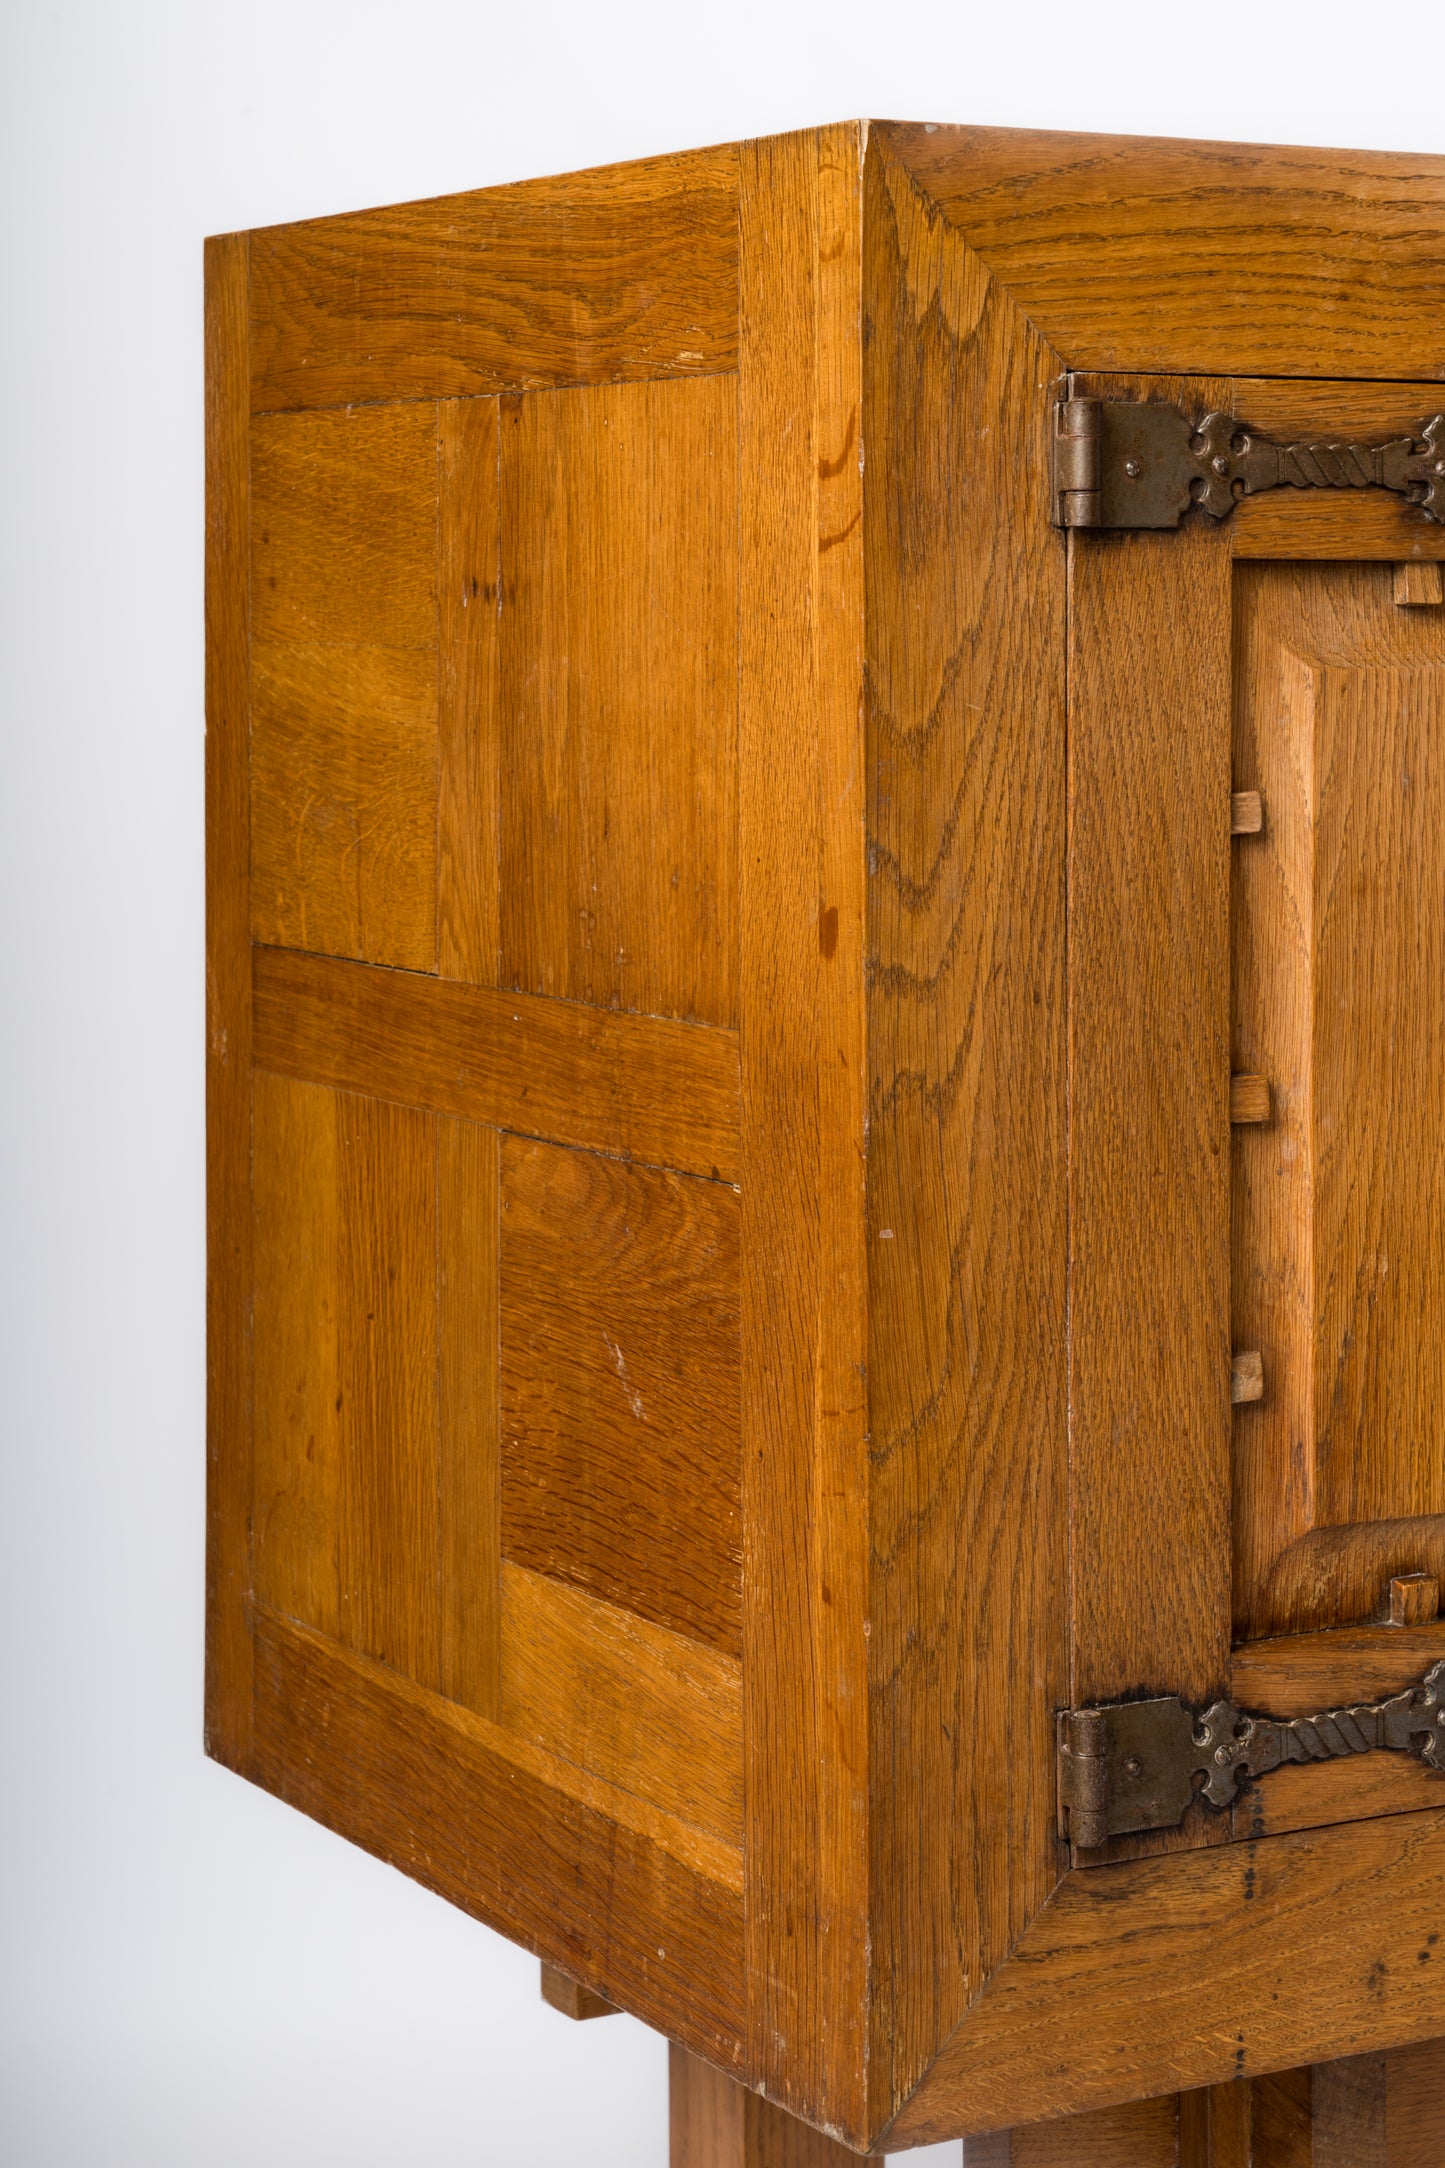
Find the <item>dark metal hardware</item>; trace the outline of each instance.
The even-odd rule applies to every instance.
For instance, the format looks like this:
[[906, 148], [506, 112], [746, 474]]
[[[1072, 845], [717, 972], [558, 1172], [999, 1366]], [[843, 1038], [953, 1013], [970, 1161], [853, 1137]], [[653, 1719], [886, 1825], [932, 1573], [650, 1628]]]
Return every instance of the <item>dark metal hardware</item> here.
[[1420, 1682], [1386, 1699], [1285, 1721], [1250, 1715], [1228, 1701], [1217, 1701], [1196, 1715], [1177, 1696], [1059, 1711], [1057, 1722], [1060, 1834], [1081, 1848], [1095, 1849], [1113, 1835], [1178, 1825], [1196, 1798], [1219, 1810], [1232, 1803], [1241, 1784], [1287, 1763], [1329, 1759], [1380, 1749], [1412, 1753], [1445, 1774], [1445, 1659], [1439, 1660]]
[[1421, 422], [1418, 433], [1375, 446], [1332, 442], [1276, 444], [1224, 413], [1209, 413], [1195, 423], [1176, 405], [1069, 397], [1055, 408], [1053, 519], [1060, 527], [1154, 529], [1177, 527], [1185, 512], [1196, 505], [1218, 520], [1230, 514], [1240, 497], [1284, 486], [1299, 488], [1383, 488], [1404, 495], [1431, 519], [1445, 522], [1445, 412]]

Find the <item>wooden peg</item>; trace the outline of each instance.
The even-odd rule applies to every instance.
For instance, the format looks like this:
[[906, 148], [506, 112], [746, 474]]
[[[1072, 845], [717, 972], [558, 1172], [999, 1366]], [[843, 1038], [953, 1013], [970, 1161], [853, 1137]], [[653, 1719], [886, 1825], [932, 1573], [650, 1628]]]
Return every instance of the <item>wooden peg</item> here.
[[540, 1966], [542, 1999], [562, 2014], [574, 2020], [585, 2020], [619, 2013], [617, 2007], [564, 1972], [543, 1961]]
[[1445, 579], [1440, 561], [1416, 560], [1394, 564], [1394, 600], [1397, 606], [1438, 606], [1445, 602]]
[[1257, 834], [1262, 829], [1263, 821], [1262, 796], [1258, 790], [1235, 791], [1231, 795], [1231, 835]]
[[1270, 1118], [1271, 1109], [1270, 1088], [1267, 1078], [1256, 1074], [1238, 1073], [1231, 1076], [1229, 1109], [1231, 1125], [1246, 1125], [1266, 1123]]
[[1264, 1394], [1264, 1379], [1261, 1353], [1257, 1350], [1235, 1351], [1232, 1358], [1231, 1401], [1236, 1405], [1261, 1400]]
[[1388, 1584], [1388, 1616], [1390, 1625], [1403, 1626], [1428, 1623], [1438, 1618], [1440, 1607], [1440, 1588], [1437, 1578], [1422, 1572], [1393, 1577]]

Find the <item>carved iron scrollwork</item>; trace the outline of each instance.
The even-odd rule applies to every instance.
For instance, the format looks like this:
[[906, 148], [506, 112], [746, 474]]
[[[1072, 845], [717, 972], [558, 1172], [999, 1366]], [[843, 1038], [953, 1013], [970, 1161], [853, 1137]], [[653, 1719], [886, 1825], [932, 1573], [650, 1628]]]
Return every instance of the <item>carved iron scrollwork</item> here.
[[1075, 1845], [1093, 1850], [1115, 1834], [1177, 1825], [1196, 1798], [1219, 1810], [1233, 1802], [1241, 1784], [1291, 1762], [1301, 1763], [1380, 1750], [1414, 1753], [1432, 1768], [1445, 1774], [1445, 1662], [1442, 1658], [1417, 1683], [1386, 1699], [1286, 1720], [1251, 1715], [1227, 1701], [1217, 1701], [1196, 1715], [1177, 1697], [1062, 1711], [1058, 1723], [1060, 1827]]
[[1067, 399], [1055, 408], [1054, 522], [1065, 527], [1122, 528], [1173, 528], [1194, 505], [1218, 520], [1228, 516], [1242, 497], [1277, 488], [1382, 488], [1404, 496], [1432, 520], [1445, 521], [1445, 412], [1420, 422], [1418, 433], [1375, 445], [1330, 441], [1277, 444], [1225, 413], [1208, 413], [1195, 425], [1179, 407], [1167, 403]]

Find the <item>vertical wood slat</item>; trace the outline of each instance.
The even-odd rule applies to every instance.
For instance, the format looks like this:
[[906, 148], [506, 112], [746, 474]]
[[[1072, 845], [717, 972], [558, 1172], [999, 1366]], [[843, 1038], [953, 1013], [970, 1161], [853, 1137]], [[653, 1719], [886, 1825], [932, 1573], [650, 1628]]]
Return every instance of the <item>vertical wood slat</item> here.
[[864, 1318], [863, 812], [860, 409], [860, 138], [852, 126], [750, 143], [742, 152], [741, 472], [743, 477], [740, 760], [743, 1339], [750, 1352], [743, 1385], [745, 1753], [748, 1771], [748, 1957], [751, 2077], [789, 2108], [826, 2110], [834, 2126], [863, 2133], [866, 2065], [856, 2037], [867, 1994], [867, 1756]]
[[233, 234], [205, 242], [206, 440], [206, 996], [207, 1018], [207, 1491], [205, 1732], [207, 1752], [236, 1769], [248, 1767], [251, 1740], [252, 1656], [247, 1612], [251, 1483], [250, 1205], [251, 977], [249, 871], [249, 466], [248, 239]]
[[342, 1233], [338, 1277], [344, 1452], [339, 1519], [340, 1637], [345, 1644], [426, 1686], [435, 1686], [438, 1672], [438, 1580], [436, 1222], [437, 1117], [345, 1094], [338, 1105], [337, 1184]]
[[445, 1117], [438, 1122], [437, 1197], [439, 1620], [438, 1690], [481, 1715], [500, 1719], [500, 1567], [498, 1238], [500, 1138], [495, 1130]]
[[871, 132], [867, 159], [865, 466], [868, 664], [869, 918], [869, 1324], [872, 1767], [886, 1774], [873, 1794], [873, 1989], [868, 2073], [875, 2121], [895, 2113], [1058, 1879], [1053, 1711], [1067, 1696], [1067, 1514], [1065, 962], [1065, 540], [1038, 512], [1048, 492], [1050, 389], [1060, 361], [887, 153], [885, 131]]
[[730, 375], [699, 380], [594, 386], [502, 402], [500, 494], [503, 540], [499, 734], [502, 771], [500, 982], [521, 991], [732, 1028], [736, 1021], [737, 383]]
[[253, 1088], [253, 1335], [256, 1367], [252, 1461], [254, 1542], [253, 1583], [257, 1601], [334, 1637], [341, 1632], [338, 1543], [343, 1477], [344, 1425], [353, 1415], [342, 1394], [341, 1250], [345, 1235], [338, 1207], [338, 1095], [327, 1088], [257, 1072]]
[[1088, 1702], [1142, 1689], [1204, 1699], [1222, 1689], [1229, 1646], [1230, 1374], [1229, 1027], [1230, 557], [1226, 530], [1194, 522], [1176, 533], [1070, 537], [1070, 1046], [1072, 1698]]
[[439, 408], [439, 502], [438, 573], [439, 701], [438, 903], [438, 968], [441, 976], [489, 986], [497, 984], [499, 895], [498, 820], [500, 546], [498, 401], [493, 397], [443, 401]]

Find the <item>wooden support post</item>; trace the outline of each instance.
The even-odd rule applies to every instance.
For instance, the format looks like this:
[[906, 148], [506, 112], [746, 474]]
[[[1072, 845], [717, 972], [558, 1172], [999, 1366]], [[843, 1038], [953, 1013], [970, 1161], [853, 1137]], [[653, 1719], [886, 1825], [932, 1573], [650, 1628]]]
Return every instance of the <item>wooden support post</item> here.
[[543, 1961], [541, 1965], [541, 1998], [551, 2007], [571, 2019], [580, 2021], [619, 2013], [616, 2006], [567, 1974]]
[[870, 2168], [883, 2168], [882, 2155], [859, 2156], [833, 2138], [819, 2132], [674, 2043], [669, 2050], [670, 2121], [670, 2168]]

